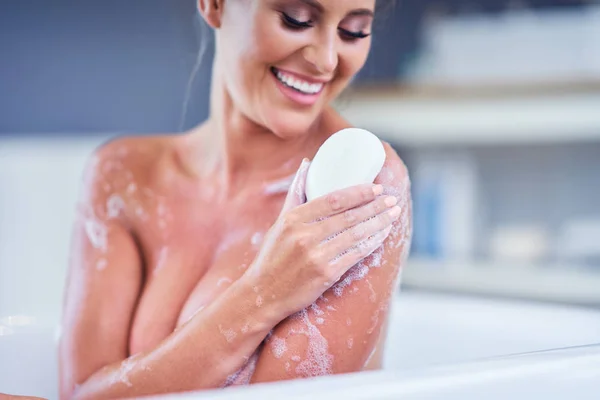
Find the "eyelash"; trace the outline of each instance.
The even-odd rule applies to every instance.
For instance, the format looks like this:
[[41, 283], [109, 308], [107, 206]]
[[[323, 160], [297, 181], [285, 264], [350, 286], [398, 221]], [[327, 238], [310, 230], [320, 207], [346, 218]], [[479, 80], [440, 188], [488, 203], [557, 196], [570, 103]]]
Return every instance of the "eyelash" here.
[[[284, 12], [281, 12], [281, 17], [283, 22], [289, 29], [296, 30], [302, 30], [313, 26], [313, 22], [310, 20], [305, 22], [303, 21], [299, 21], [291, 17]], [[353, 41], [360, 39], [363, 39], [370, 36], [370, 34], [363, 32], [353, 32], [339, 28], [338, 27], [339, 32], [344, 36], [346, 40]]]
[[359, 32], [353, 32], [349, 31], [339, 28], [339, 31], [345, 36], [349, 39], [353, 40], [366, 38], [370, 36], [370, 34], [361, 31]]
[[285, 25], [290, 28], [294, 30], [299, 30], [307, 28], [312, 27], [312, 21], [310, 20], [305, 22], [301, 21], [299, 21], [291, 17], [284, 12], [281, 12], [282, 19]]

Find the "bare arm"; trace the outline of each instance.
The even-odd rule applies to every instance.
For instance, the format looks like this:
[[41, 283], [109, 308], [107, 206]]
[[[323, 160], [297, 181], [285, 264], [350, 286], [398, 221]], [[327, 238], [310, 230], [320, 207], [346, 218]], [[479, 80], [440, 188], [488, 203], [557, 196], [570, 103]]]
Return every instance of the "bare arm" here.
[[[242, 278], [230, 286], [221, 296], [151, 350], [128, 358], [128, 341], [131, 322], [142, 284], [142, 267], [134, 236], [127, 228], [127, 222], [113, 217], [106, 206], [108, 200], [102, 191], [104, 184], [97, 174], [92, 173], [85, 208], [94, 212], [80, 217], [77, 227], [65, 307], [65, 332], [61, 340], [61, 398], [94, 399], [137, 396], [221, 387], [246, 363], [270, 332], [281, 320], [313, 303], [322, 293], [327, 282], [333, 282], [358, 261], [377, 248], [384, 239], [390, 223], [374, 218], [377, 223], [367, 231], [374, 236], [356, 251], [351, 252], [338, 263], [327, 265], [322, 261], [353, 247], [357, 242], [353, 236], [341, 236], [327, 245], [313, 246], [317, 242], [345, 229], [355, 227], [357, 222], [345, 219], [341, 213], [359, 207], [363, 218], [376, 217], [376, 211], [384, 208], [378, 187], [366, 185], [346, 189], [310, 204], [299, 204], [308, 165], [304, 162], [289, 192], [281, 215], [267, 235], [258, 257]], [[257, 302], [257, 290], [264, 294], [264, 303]], [[327, 219], [326, 227], [313, 222]], [[101, 153], [99, 158], [109, 157]]]
[[99, 162], [91, 166], [81, 207], [75, 225], [70, 267], [64, 307], [63, 330], [60, 345], [60, 398], [97, 399], [134, 396], [222, 386], [228, 377], [242, 366], [278, 321], [268, 307], [257, 308], [252, 287], [243, 280], [237, 282], [217, 300], [151, 351], [128, 358], [130, 328], [143, 281], [142, 264], [136, 242], [125, 221], [111, 213], [104, 187], [111, 177], [96, 170], [115, 152], [109, 146], [98, 153]]
[[[224, 386], [249, 359], [274, 327], [282, 320], [313, 303], [330, 283], [334, 282], [352, 266], [379, 247], [391, 229], [392, 220], [378, 215], [385, 207], [385, 196], [380, 196], [382, 188], [372, 185], [361, 185], [343, 190], [302, 205], [302, 200], [308, 164], [303, 162], [289, 192], [280, 216], [266, 236], [259, 254], [242, 278], [229, 287], [221, 296], [151, 350], [128, 358], [130, 326], [143, 283], [142, 264], [134, 235], [128, 228], [127, 220], [116, 216], [106, 192], [106, 179], [114, 181], [119, 177], [108, 178], [105, 170], [97, 174], [97, 165], [110, 158], [115, 151], [109, 144], [98, 153], [99, 162], [91, 171], [81, 214], [77, 222], [64, 311], [64, 333], [60, 344], [61, 398], [94, 399], [117, 398], [194, 390]], [[330, 241], [326, 239], [343, 230], [358, 231], [370, 239], [363, 241], [352, 234], [342, 234]], [[369, 227], [358, 227], [359, 222], [372, 219]], [[346, 212], [358, 213], [359, 218], [345, 218]], [[346, 254], [334, 263], [327, 261], [342, 253]], [[257, 302], [257, 290], [263, 295], [264, 302]]]
[[386, 320], [394, 292], [397, 287], [399, 274], [409, 249], [411, 232], [411, 208], [409, 180], [405, 167], [391, 148], [387, 146], [387, 161], [376, 182], [385, 185], [387, 194], [398, 197], [401, 214], [384, 244], [374, 253], [347, 272], [338, 283], [324, 293], [314, 305], [287, 319], [277, 326], [267, 341], [258, 362], [251, 382], [263, 382], [360, 371], [364, 368], [375, 348]]

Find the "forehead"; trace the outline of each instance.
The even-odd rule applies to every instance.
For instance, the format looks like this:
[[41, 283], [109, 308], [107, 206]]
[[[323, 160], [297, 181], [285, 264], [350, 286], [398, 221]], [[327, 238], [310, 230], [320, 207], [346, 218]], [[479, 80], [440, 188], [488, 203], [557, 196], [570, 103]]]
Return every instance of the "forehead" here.
[[[364, 9], [375, 10], [376, 0], [274, 0], [275, 2], [295, 4], [308, 6], [324, 12], [338, 12], [342, 13], [351, 11], [355, 9]], [[379, 2], [387, 2], [393, 0], [377, 0]], [[269, 1], [274, 1], [272, 0], [266, 0]]]

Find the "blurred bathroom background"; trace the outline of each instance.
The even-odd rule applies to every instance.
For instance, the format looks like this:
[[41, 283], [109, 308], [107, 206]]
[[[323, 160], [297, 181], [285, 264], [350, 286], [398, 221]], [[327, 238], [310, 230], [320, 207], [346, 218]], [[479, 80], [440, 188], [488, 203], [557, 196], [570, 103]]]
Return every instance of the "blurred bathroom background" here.
[[[383, 14], [374, 31], [374, 45], [365, 69], [336, 106], [354, 124], [369, 129], [391, 143], [405, 160], [412, 177], [415, 228], [411, 256], [403, 277], [402, 290], [475, 295], [479, 298], [503, 298], [600, 307], [600, 2], [588, 0], [400, 0], [396, 8]], [[194, 80], [190, 81], [201, 43], [194, 0], [118, 0], [88, 1], [2, 0], [0, 4], [0, 317], [37, 314], [54, 322], [60, 313], [72, 218], [84, 162], [96, 146], [117, 135], [174, 132], [191, 127], [206, 118], [212, 42]], [[184, 113], [184, 103], [188, 86], [191, 94]]]

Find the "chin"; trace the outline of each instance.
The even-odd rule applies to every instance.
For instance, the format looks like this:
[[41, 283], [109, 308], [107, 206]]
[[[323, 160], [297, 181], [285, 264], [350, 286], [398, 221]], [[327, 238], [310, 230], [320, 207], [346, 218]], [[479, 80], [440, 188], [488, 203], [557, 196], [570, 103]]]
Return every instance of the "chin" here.
[[[283, 111], [276, 114], [278, 115], [271, 115], [267, 121], [266, 126], [271, 132], [282, 139], [292, 139], [307, 135], [314, 124], [317, 118], [313, 112], [310, 113], [306, 112], [302, 113], [298, 112]], [[274, 114], [271, 110], [270, 114]]]

